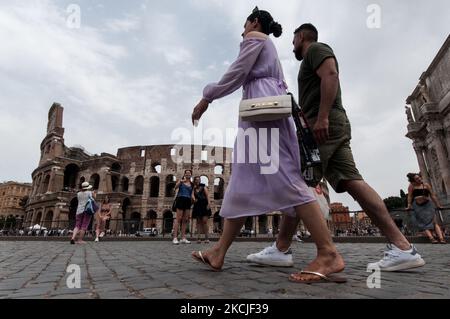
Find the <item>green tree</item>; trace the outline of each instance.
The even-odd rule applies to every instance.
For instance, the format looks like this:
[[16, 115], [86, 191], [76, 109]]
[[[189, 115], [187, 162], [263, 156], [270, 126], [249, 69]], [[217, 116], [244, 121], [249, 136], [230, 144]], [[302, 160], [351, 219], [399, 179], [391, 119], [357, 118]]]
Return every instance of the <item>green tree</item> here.
[[392, 210], [396, 209], [405, 208], [405, 201], [403, 198], [399, 197], [389, 197], [383, 200], [388, 210]]

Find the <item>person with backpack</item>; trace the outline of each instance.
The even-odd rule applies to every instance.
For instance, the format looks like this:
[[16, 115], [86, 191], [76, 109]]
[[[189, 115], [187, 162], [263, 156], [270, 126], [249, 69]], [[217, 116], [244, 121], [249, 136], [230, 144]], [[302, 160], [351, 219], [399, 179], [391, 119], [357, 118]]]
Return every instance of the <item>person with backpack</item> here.
[[[82, 183], [82, 190], [77, 194], [78, 204], [76, 215], [76, 223], [70, 243], [73, 245], [76, 244], [87, 244], [83, 240], [85, 234], [91, 222], [92, 218], [95, 213], [95, 207], [92, 207], [95, 202], [94, 198], [95, 196], [91, 190], [93, 187], [87, 182]], [[86, 209], [89, 202], [91, 203], [91, 210], [89, 213]]]

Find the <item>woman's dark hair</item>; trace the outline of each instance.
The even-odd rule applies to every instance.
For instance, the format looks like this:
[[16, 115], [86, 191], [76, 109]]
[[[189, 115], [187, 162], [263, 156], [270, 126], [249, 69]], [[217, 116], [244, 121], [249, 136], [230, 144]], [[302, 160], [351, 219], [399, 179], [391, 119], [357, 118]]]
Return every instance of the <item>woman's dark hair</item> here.
[[199, 176], [195, 176], [193, 179], [193, 180], [195, 184], [195, 180], [198, 179], [199, 179], [199, 185], [201, 181], [201, 177]]
[[184, 175], [186, 175], [187, 172], [190, 172], [192, 176], [193, 171], [189, 169], [188, 169], [184, 171]]
[[414, 173], [411, 173], [407, 174], [408, 181], [411, 183], [415, 182], [415, 176], [419, 175], [420, 177], [420, 174]]
[[110, 201], [108, 196], [107, 196], [103, 199], [103, 203], [105, 204], [108, 204]]
[[259, 10], [257, 6], [253, 11], [253, 12], [247, 19], [248, 21], [253, 22], [254, 22], [256, 18], [260, 24], [262, 28], [262, 32], [268, 35], [272, 34], [277, 38], [281, 36], [282, 34], [282, 26], [277, 22], [275, 22], [273, 18], [269, 12], [263, 10]]

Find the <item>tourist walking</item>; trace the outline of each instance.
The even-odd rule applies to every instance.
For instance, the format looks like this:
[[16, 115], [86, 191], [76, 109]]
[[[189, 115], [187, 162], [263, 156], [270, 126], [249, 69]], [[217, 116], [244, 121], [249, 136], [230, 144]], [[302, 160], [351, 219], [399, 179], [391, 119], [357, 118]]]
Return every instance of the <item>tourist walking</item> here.
[[82, 190], [77, 193], [78, 204], [76, 214], [76, 223], [71, 240], [71, 244], [87, 244], [83, 240], [85, 234], [91, 222], [93, 214], [91, 214], [85, 211], [87, 203], [89, 199], [95, 200], [95, 194], [91, 191], [93, 187], [87, 182], [82, 183]]
[[[388, 247], [383, 259], [378, 262], [370, 264], [371, 268], [379, 268], [384, 271], [399, 271], [423, 266], [425, 262], [396, 226], [380, 196], [365, 182], [356, 167], [350, 146], [351, 134], [351, 126], [342, 102], [339, 75], [339, 66], [335, 55], [331, 47], [326, 44], [318, 42], [318, 30], [311, 24], [304, 24], [295, 31], [293, 43], [296, 58], [302, 62], [298, 78], [299, 94], [299, 102], [318, 142], [322, 165], [316, 169], [315, 174], [318, 181], [323, 175], [337, 193], [349, 193], [360, 205], [386, 237], [389, 242]], [[289, 251], [293, 237], [300, 219], [288, 216], [282, 220], [279, 235], [275, 244], [259, 253], [248, 255], [247, 260], [261, 264], [270, 265], [277, 261], [289, 260], [283, 265], [287, 266], [291, 265], [292, 254], [287, 258], [284, 252]], [[299, 281], [310, 280], [310, 275], [294, 274], [295, 279]]]
[[[243, 144], [237, 137], [235, 142], [231, 177], [223, 201], [220, 213], [225, 219], [223, 232], [218, 243], [208, 250], [192, 252], [192, 256], [215, 271], [220, 271], [223, 267], [226, 254], [248, 217], [267, 214], [276, 211], [302, 218], [305, 225], [311, 233], [317, 248], [317, 258], [305, 268], [303, 274], [318, 274], [319, 278], [313, 278], [302, 282], [311, 282], [328, 281], [345, 282], [345, 278], [340, 278], [334, 275], [344, 270], [344, 262], [333, 243], [319, 206], [301, 175], [299, 143], [297, 139], [295, 123], [292, 117], [279, 120], [260, 122], [238, 120], [239, 130], [255, 133], [259, 141], [258, 149], [255, 153], [271, 144], [273, 137], [263, 134], [272, 129], [278, 130], [279, 138], [275, 143], [278, 148], [278, 154], [271, 152], [272, 160], [278, 155], [278, 170], [272, 174], [262, 174], [262, 168], [268, 165], [259, 159], [255, 162], [241, 160], [250, 157], [249, 146], [243, 149], [237, 146]], [[210, 84], [204, 89], [203, 98], [195, 108], [192, 115], [193, 125], [200, 119], [213, 101], [230, 94], [243, 86], [243, 99], [284, 95], [288, 92], [277, 51], [269, 35], [282, 36], [282, 26], [274, 20], [269, 12], [256, 8], [246, 20], [239, 56], [219, 82]]]

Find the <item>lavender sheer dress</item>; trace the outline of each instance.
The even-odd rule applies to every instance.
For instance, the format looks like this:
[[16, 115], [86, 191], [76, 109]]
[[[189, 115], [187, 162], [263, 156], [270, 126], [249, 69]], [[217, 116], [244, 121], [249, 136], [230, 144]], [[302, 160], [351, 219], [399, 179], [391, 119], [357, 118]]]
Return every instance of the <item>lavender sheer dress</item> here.
[[[276, 154], [276, 147], [272, 149], [271, 144], [277, 145], [279, 157], [278, 170], [273, 174], [261, 174], [261, 168], [272, 166], [258, 156], [256, 161], [250, 161], [249, 154], [253, 151], [247, 142], [244, 149], [238, 146], [237, 137], [234, 146], [231, 178], [225, 193], [220, 213], [222, 217], [229, 219], [267, 214], [276, 211], [280, 211], [291, 216], [295, 216], [295, 207], [316, 201], [315, 197], [302, 178], [301, 173], [299, 148], [294, 121], [291, 117], [285, 119], [267, 122], [246, 122], [239, 119], [238, 127], [245, 130], [252, 128], [256, 129], [258, 141], [265, 140], [264, 135], [259, 129], [266, 128], [268, 138], [266, 142], [252, 146], [254, 151], [272, 155]], [[243, 86], [243, 99], [247, 99], [286, 94], [287, 87], [276, 49], [270, 38], [264, 39], [255, 37], [251, 37], [243, 40], [240, 46], [240, 52], [237, 59], [218, 83], [213, 83], [206, 86], [203, 93], [204, 98], [210, 102], [230, 94]], [[272, 140], [271, 128], [279, 128], [279, 140], [274, 134]], [[246, 161], [242, 161], [244, 154]]]

